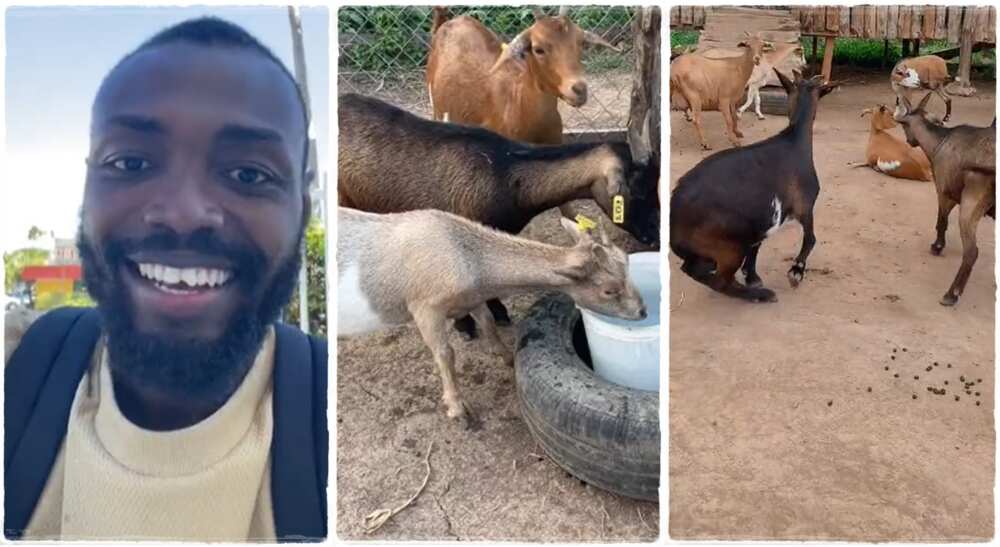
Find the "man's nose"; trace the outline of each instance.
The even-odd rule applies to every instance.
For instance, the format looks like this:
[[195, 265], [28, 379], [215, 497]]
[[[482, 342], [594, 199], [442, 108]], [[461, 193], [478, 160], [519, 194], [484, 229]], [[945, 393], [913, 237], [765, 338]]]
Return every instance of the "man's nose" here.
[[162, 187], [155, 190], [151, 200], [144, 211], [143, 220], [147, 225], [167, 227], [179, 234], [191, 233], [202, 228], [222, 228], [224, 216], [222, 209], [208, 191], [206, 182], [189, 177], [183, 180], [162, 183]]

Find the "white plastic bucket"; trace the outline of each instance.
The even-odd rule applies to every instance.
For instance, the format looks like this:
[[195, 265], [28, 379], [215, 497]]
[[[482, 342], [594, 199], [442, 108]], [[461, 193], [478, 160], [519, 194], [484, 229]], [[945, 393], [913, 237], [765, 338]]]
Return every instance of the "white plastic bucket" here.
[[628, 387], [650, 391], [659, 391], [659, 326], [661, 286], [659, 272], [659, 253], [655, 252], [629, 254], [629, 276], [639, 291], [647, 310], [647, 318], [640, 321], [632, 321], [605, 316], [580, 308], [594, 372], [597, 376], [614, 383]]

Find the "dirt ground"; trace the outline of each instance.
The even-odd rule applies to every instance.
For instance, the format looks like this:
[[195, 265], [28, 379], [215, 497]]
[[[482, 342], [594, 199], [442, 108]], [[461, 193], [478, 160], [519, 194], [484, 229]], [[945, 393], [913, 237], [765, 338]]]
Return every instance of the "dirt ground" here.
[[[450, 339], [458, 360], [466, 367], [458, 376], [459, 391], [483, 421], [480, 430], [467, 430], [458, 422], [448, 419], [440, 402], [441, 384], [432, 357], [415, 328], [411, 325], [362, 337], [337, 339], [337, 535], [342, 539], [417, 540], [619, 541], [648, 542], [659, 537], [659, 509], [656, 503], [636, 501], [596, 489], [572, 477], [545, 456], [520, 417], [513, 372], [477, 341], [465, 342], [453, 331]], [[426, 474], [424, 459], [431, 442], [434, 448], [430, 458], [431, 473], [425, 491], [409, 506], [372, 535], [364, 534], [363, 518], [375, 510], [400, 506], [418, 490]], [[561, 245], [572, 243], [558, 224], [558, 211], [552, 210], [534, 219], [521, 235]], [[505, 300], [515, 325], [500, 329], [505, 342], [513, 345], [517, 324], [539, 295], [525, 295]], [[612, 237], [629, 251], [645, 250], [620, 231]], [[593, 219], [597, 207], [579, 202]]]
[[[814, 160], [822, 188], [815, 212], [817, 239], [803, 283], [793, 290], [784, 276], [801, 244], [801, 228], [786, 229], [764, 242], [757, 266], [766, 286], [777, 292], [777, 304], [750, 304], [717, 294], [681, 273], [677, 259], [671, 255], [670, 383], [669, 532], [673, 539], [810, 539], [936, 541], [961, 540], [985, 541], [994, 535], [994, 221], [986, 217], [978, 229], [980, 255], [959, 305], [950, 309], [937, 304], [959, 268], [961, 249], [955, 208], [943, 257], [929, 255], [937, 211], [933, 183], [894, 179], [866, 168], [852, 169], [845, 164], [864, 159], [869, 122], [859, 111], [878, 102], [894, 104], [883, 75], [870, 75], [823, 98], [814, 127]], [[694, 131], [679, 112], [671, 112], [671, 184], [710, 152], [701, 152]], [[994, 82], [977, 82], [978, 96], [954, 98], [952, 123], [989, 124], [995, 113]], [[787, 118], [771, 116], [760, 122], [749, 112], [740, 123], [748, 144], [773, 135], [787, 124]], [[703, 115], [708, 141], [717, 151], [728, 147], [719, 113]], [[943, 103], [932, 97], [930, 109], [943, 113]], [[961, 379], [978, 382], [966, 394]], [[932, 395], [927, 387], [947, 389], [947, 395]]]

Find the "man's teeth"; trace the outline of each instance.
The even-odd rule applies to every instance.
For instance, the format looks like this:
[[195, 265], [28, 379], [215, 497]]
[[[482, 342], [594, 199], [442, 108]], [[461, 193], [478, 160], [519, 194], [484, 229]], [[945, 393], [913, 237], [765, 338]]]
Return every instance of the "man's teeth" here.
[[183, 283], [190, 287], [215, 287], [225, 283], [233, 276], [230, 271], [211, 268], [176, 268], [160, 264], [146, 263], [139, 263], [139, 271], [142, 276], [155, 282], [173, 285]]

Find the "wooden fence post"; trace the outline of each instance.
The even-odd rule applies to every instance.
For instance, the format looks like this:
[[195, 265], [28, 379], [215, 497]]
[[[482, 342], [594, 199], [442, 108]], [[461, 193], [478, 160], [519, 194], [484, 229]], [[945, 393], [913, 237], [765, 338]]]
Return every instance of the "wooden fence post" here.
[[635, 41], [636, 63], [633, 78], [629, 117], [627, 125], [627, 138], [633, 158], [639, 160], [646, 158], [659, 163], [660, 159], [661, 66], [660, 52], [661, 34], [661, 15], [659, 7], [641, 7], [633, 20], [633, 33]]

